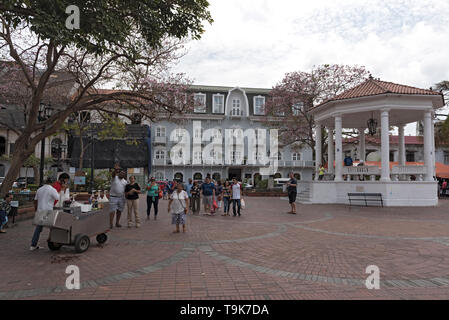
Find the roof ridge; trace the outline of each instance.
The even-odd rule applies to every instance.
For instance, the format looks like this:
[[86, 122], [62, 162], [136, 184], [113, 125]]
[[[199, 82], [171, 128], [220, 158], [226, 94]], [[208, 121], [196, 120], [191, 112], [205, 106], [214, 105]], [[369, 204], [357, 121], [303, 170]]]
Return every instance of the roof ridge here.
[[372, 79], [368, 79], [367, 83], [369, 81], [370, 81], [376, 86], [380, 88], [382, 90], [386, 92], [386, 93], [391, 92], [388, 88], [386, 88], [377, 82], [383, 82], [380, 80]]
[[398, 85], [396, 86], [406, 87], [408, 88], [421, 90], [434, 93], [440, 93], [437, 91], [426, 89], [421, 88], [408, 85], [401, 84], [389, 81], [379, 80], [375, 80], [375, 81], [387, 84]]

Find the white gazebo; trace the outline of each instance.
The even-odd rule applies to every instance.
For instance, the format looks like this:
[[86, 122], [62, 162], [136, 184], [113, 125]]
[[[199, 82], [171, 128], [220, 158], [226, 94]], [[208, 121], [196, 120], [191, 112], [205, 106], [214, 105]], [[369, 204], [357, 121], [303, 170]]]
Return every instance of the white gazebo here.
[[[435, 149], [433, 115], [435, 110], [444, 106], [444, 98], [441, 93], [378, 80], [370, 78], [365, 82], [317, 106], [310, 110], [314, 117], [316, 124], [316, 179], [311, 185], [311, 195], [313, 203], [348, 203], [348, 193], [381, 193], [385, 206], [434, 206], [438, 204], [437, 189], [437, 183], [435, 179]], [[342, 133], [343, 129], [356, 129], [359, 133], [360, 160], [365, 161], [365, 134], [370, 130], [372, 134], [380, 126], [381, 133], [381, 166], [356, 166], [344, 167], [343, 162]], [[424, 128], [424, 166], [407, 166], [404, 133], [404, 125], [423, 120]], [[322, 152], [321, 148], [323, 127], [327, 129], [329, 135], [328, 148], [328, 176], [332, 178], [324, 181], [318, 181], [318, 170], [321, 164]], [[390, 168], [389, 130], [393, 126], [397, 127], [399, 132], [399, 165]]]

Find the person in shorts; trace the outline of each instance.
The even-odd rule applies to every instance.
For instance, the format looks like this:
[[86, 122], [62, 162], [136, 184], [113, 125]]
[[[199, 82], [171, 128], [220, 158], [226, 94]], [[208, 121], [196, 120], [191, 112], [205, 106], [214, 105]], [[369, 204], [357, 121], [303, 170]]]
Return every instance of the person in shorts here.
[[189, 202], [189, 198], [186, 191], [183, 190], [183, 183], [178, 183], [175, 190], [170, 196], [168, 207], [168, 212], [172, 214], [172, 224], [176, 225], [176, 230], [173, 231], [173, 233], [180, 233], [180, 225], [184, 226], [183, 227], [183, 233], [185, 233], [186, 215], [188, 212]]
[[119, 228], [121, 227], [120, 222], [121, 213], [123, 212], [125, 204], [125, 188], [128, 183], [126, 179], [126, 172], [120, 168], [118, 164], [116, 164], [113, 169], [112, 174], [113, 179], [111, 184], [110, 197], [110, 210], [111, 208], [110, 217], [110, 228], [112, 229], [114, 225], [113, 223], [115, 214], [116, 216], [116, 222], [115, 226]]
[[297, 181], [294, 176], [293, 172], [292, 171], [289, 175], [290, 179], [287, 184], [287, 187], [289, 202], [291, 206], [291, 211], [287, 213], [292, 214], [296, 214], [296, 205], [295, 203], [297, 195]]
[[211, 181], [210, 177], [208, 176], [207, 176], [204, 183], [201, 185], [201, 189], [203, 197], [203, 202], [204, 206], [205, 214], [210, 215], [211, 215], [211, 211], [214, 197], [215, 197], [215, 186]]

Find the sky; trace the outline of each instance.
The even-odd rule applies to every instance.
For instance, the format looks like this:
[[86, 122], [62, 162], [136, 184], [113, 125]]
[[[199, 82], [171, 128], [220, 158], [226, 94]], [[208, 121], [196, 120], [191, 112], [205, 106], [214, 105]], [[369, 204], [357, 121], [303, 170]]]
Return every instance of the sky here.
[[206, 30], [201, 40], [188, 43], [188, 51], [175, 68], [175, 72], [183, 72], [196, 84], [267, 88], [271, 88], [282, 79], [287, 72], [298, 71], [308, 71], [315, 65], [334, 63], [365, 66], [375, 78], [427, 89], [442, 80], [449, 79], [449, 0], [285, 0], [210, 0], [210, 11], [215, 23], [206, 26]]

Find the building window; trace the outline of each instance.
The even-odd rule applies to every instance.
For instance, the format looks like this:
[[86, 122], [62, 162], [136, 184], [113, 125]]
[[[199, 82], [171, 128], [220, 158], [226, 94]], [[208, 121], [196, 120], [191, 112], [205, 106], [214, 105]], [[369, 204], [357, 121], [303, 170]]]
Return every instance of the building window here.
[[394, 162], [394, 152], [390, 152], [389, 159], [390, 162]]
[[206, 94], [198, 93], [194, 95], [194, 112], [197, 113], [206, 113]]
[[261, 96], [256, 96], [258, 97], [254, 97], [254, 114], [257, 115], [265, 115], [265, 97]]
[[219, 173], [214, 173], [212, 177], [215, 181], [217, 181], [221, 180], [221, 174]]
[[240, 99], [233, 99], [232, 102], [232, 106], [231, 115], [234, 116], [242, 116], [241, 103]]
[[220, 113], [218, 114], [224, 113], [224, 95], [220, 94], [217, 94], [213, 95], [213, 113]]
[[156, 137], [165, 137], [166, 135], [166, 128], [164, 127], [157, 127], [156, 130]]
[[199, 162], [201, 162], [202, 158], [202, 152], [198, 151], [195, 151], [194, 154], [194, 161], [198, 163]]
[[242, 156], [240, 151], [233, 151], [232, 154], [232, 161], [234, 162], [238, 162], [236, 161], [240, 162], [242, 160]]
[[295, 103], [292, 107], [292, 113], [294, 116], [298, 116], [301, 115], [302, 110], [303, 112], [304, 104], [302, 103]]
[[300, 161], [301, 159], [301, 154], [299, 153], [293, 153], [292, 156], [292, 160], [295, 161]]
[[158, 181], [163, 181], [164, 179], [164, 173], [160, 172], [157, 172], [155, 175], [155, 179]]
[[156, 151], [155, 158], [155, 159], [160, 160], [164, 160], [165, 158], [165, 151], [159, 150], [160, 151]]
[[407, 151], [406, 156], [406, 161], [409, 162], [415, 162], [415, 152], [413, 152]]

